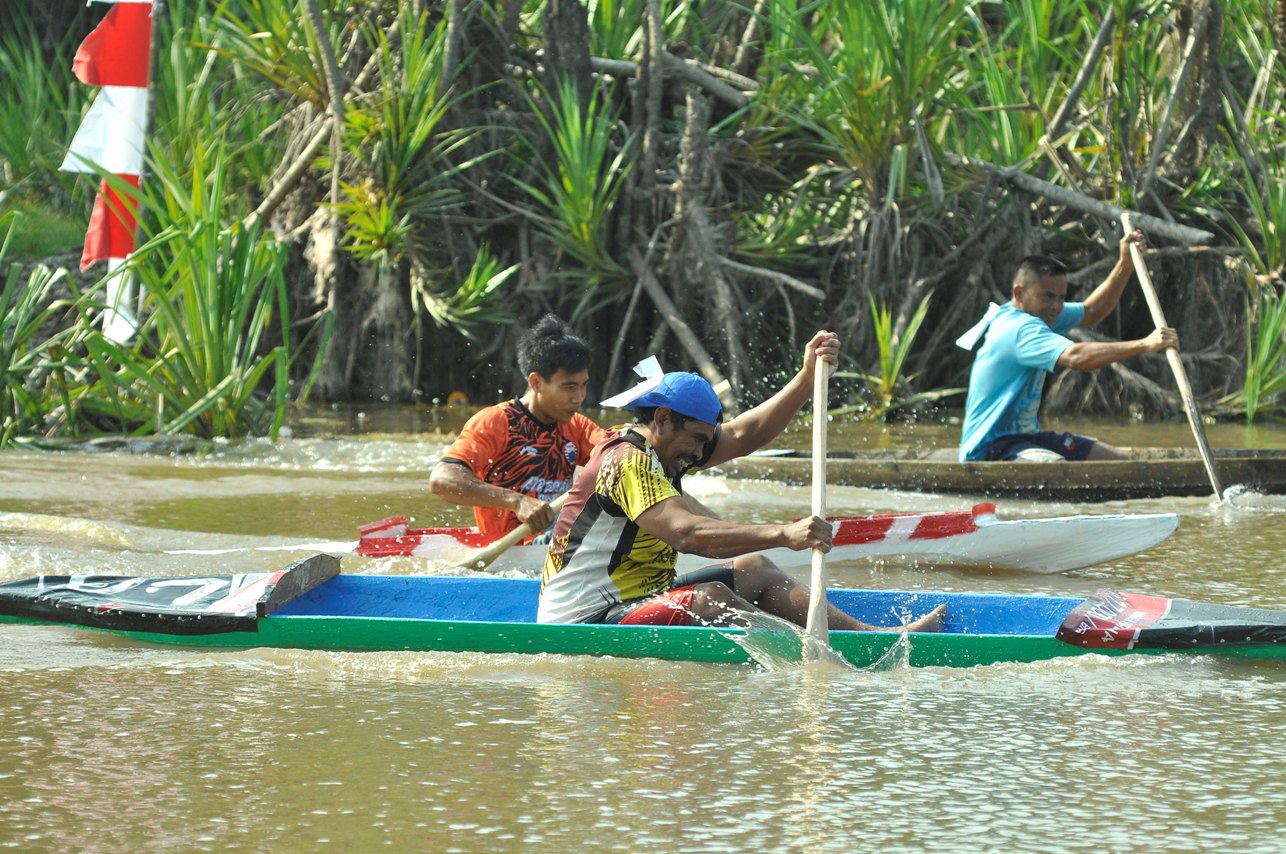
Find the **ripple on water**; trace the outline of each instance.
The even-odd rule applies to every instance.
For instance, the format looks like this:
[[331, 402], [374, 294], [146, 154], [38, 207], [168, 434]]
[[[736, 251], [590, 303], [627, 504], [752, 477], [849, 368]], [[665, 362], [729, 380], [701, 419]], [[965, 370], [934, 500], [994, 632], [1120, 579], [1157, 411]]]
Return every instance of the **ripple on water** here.
[[[890, 667], [860, 672], [809, 666], [755, 667], [563, 656], [162, 649], [83, 630], [0, 625], [0, 844], [29, 848], [296, 848], [336, 842], [357, 850], [393, 843], [439, 850], [646, 846], [713, 851], [947, 847], [1277, 850], [1286, 791], [1286, 667], [1177, 656], [1115, 658], [1098, 656], [966, 669]], [[427, 520], [460, 519], [427, 495], [422, 478], [440, 444], [379, 440], [292, 440], [279, 447], [247, 445], [188, 459], [78, 455], [8, 455], [0, 494], [0, 578], [106, 570], [123, 575], [212, 574], [273, 569], [294, 558], [291, 547], [341, 541], [361, 522], [409, 510]], [[1104, 586], [1261, 607], [1284, 607], [1282, 499], [1236, 493], [1226, 508], [1201, 497], [1093, 505], [1004, 502], [1004, 516], [1178, 511], [1180, 531], [1149, 552], [1067, 575], [1038, 578], [930, 566], [832, 566], [838, 585], [1079, 594]], [[702, 476], [702, 499], [729, 519], [779, 522], [804, 513], [808, 491], [779, 485], [748, 485]], [[960, 509], [970, 500], [837, 487], [827, 501], [841, 513]], [[346, 560], [347, 572], [451, 572], [408, 560]]]

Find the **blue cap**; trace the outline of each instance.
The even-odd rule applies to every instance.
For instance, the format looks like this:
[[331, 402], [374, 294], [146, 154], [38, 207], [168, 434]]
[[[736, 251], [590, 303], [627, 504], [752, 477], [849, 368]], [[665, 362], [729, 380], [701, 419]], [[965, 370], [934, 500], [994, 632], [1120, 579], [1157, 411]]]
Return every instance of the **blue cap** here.
[[657, 387], [629, 403], [631, 409], [666, 407], [682, 415], [713, 425], [719, 424], [722, 413], [722, 404], [709, 382], [697, 374], [688, 372], [670, 372], [664, 374]]

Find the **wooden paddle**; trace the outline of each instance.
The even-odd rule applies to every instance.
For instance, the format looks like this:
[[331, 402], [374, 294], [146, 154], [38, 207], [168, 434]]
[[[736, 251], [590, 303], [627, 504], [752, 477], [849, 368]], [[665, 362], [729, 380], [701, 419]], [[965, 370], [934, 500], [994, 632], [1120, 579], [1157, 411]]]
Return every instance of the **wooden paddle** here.
[[[826, 479], [828, 396], [829, 371], [825, 362], [819, 357], [815, 364], [812, 476], [812, 515], [826, 519], [825, 493]], [[827, 586], [827, 576], [824, 551], [814, 547], [812, 555], [811, 592], [807, 615], [804, 652], [805, 658], [815, 659], [820, 657], [820, 650], [829, 644]]]
[[[532, 530], [529, 524], [523, 523], [499, 539], [487, 546], [473, 550], [455, 563], [457, 567], [478, 570], [484, 569], [512, 547], [531, 534]], [[567, 501], [569, 493], [563, 493], [548, 504], [557, 515]]]
[[[1190, 426], [1193, 432], [1216, 499], [1222, 503], [1223, 491], [1216, 471], [1192, 390], [1177, 350], [1167, 347], [1166, 356], [1176, 380]], [[1168, 326], [1162, 310], [1140, 248], [1133, 242], [1128, 248], [1155, 325], [1159, 327]], [[1121, 213], [1122, 225], [1127, 235], [1134, 231], [1130, 213]]]

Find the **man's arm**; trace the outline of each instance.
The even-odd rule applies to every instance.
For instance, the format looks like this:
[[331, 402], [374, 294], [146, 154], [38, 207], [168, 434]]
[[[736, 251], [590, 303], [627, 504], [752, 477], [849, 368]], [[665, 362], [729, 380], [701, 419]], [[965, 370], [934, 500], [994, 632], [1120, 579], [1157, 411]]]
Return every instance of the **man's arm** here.
[[527, 495], [490, 484], [482, 480], [466, 464], [453, 460], [440, 460], [430, 474], [429, 487], [431, 493], [452, 503], [512, 511], [521, 522], [528, 524], [533, 531], [542, 531], [554, 521], [554, 513], [547, 503]]
[[1083, 301], [1085, 314], [1080, 326], [1092, 326], [1103, 320], [1116, 308], [1125, 287], [1130, 281], [1133, 271], [1133, 266], [1129, 248], [1132, 243], [1143, 244], [1143, 233], [1136, 230], [1120, 239], [1118, 259], [1105, 280]]
[[1080, 371], [1092, 371], [1143, 353], [1155, 353], [1172, 347], [1177, 350], [1179, 345], [1177, 331], [1168, 327], [1160, 327], [1153, 331], [1147, 338], [1117, 342], [1076, 342], [1067, 347], [1059, 356], [1057, 362], [1058, 366]]
[[685, 492], [681, 493], [680, 497], [685, 503], [687, 510], [693, 514], [715, 518], [720, 518], [716, 513], [693, 496]]
[[692, 513], [683, 500], [663, 499], [639, 515], [635, 521], [639, 528], [665, 542], [678, 551], [715, 559], [735, 557], [747, 553], [778, 547], [802, 550], [819, 547], [829, 552], [831, 546], [831, 524], [817, 517], [810, 517], [786, 524], [743, 525]]
[[803, 367], [781, 390], [757, 406], [735, 417], [721, 426], [718, 440], [709, 459], [702, 463], [702, 467], [711, 467], [745, 455], [762, 447], [780, 434], [812, 395], [816, 360], [820, 357], [829, 365], [838, 366], [839, 338], [833, 333], [819, 330], [805, 347]]

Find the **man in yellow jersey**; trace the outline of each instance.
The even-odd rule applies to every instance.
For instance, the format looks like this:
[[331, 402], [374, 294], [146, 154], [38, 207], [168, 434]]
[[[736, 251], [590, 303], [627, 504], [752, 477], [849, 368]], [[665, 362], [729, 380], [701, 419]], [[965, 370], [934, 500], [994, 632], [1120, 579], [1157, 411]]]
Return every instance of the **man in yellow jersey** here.
[[[832, 332], [820, 331], [806, 344], [803, 367], [777, 394], [724, 424], [721, 403], [707, 381], [692, 373], [664, 373], [657, 385], [626, 404], [635, 411], [635, 424], [609, 433], [578, 476], [555, 526], [544, 570], [537, 621], [548, 623], [607, 623], [665, 625], [747, 625], [746, 614], [759, 609], [802, 626], [805, 622], [810, 592], [761, 555], [749, 553], [780, 546], [798, 550], [831, 547], [831, 525], [816, 516], [785, 524], [735, 524], [705, 514], [683, 494], [681, 480], [689, 470], [714, 466], [756, 450], [777, 436], [810, 397], [817, 358], [836, 366], [840, 341]], [[678, 577], [674, 569], [679, 551], [725, 561]], [[907, 626], [888, 627], [892, 630], [939, 631], [946, 609], [941, 606]], [[870, 630], [875, 628], [831, 607], [828, 624], [836, 630]]]
[[473, 415], [430, 474], [429, 491], [452, 503], [473, 505], [478, 530], [499, 537], [526, 522], [535, 533], [529, 540], [540, 536], [555, 519], [549, 502], [569, 489], [575, 466], [584, 464], [591, 450], [606, 433], [578, 410], [584, 402], [589, 378], [589, 347], [552, 313], [539, 320], [518, 342], [518, 362], [528, 384], [524, 396], [486, 408]]

